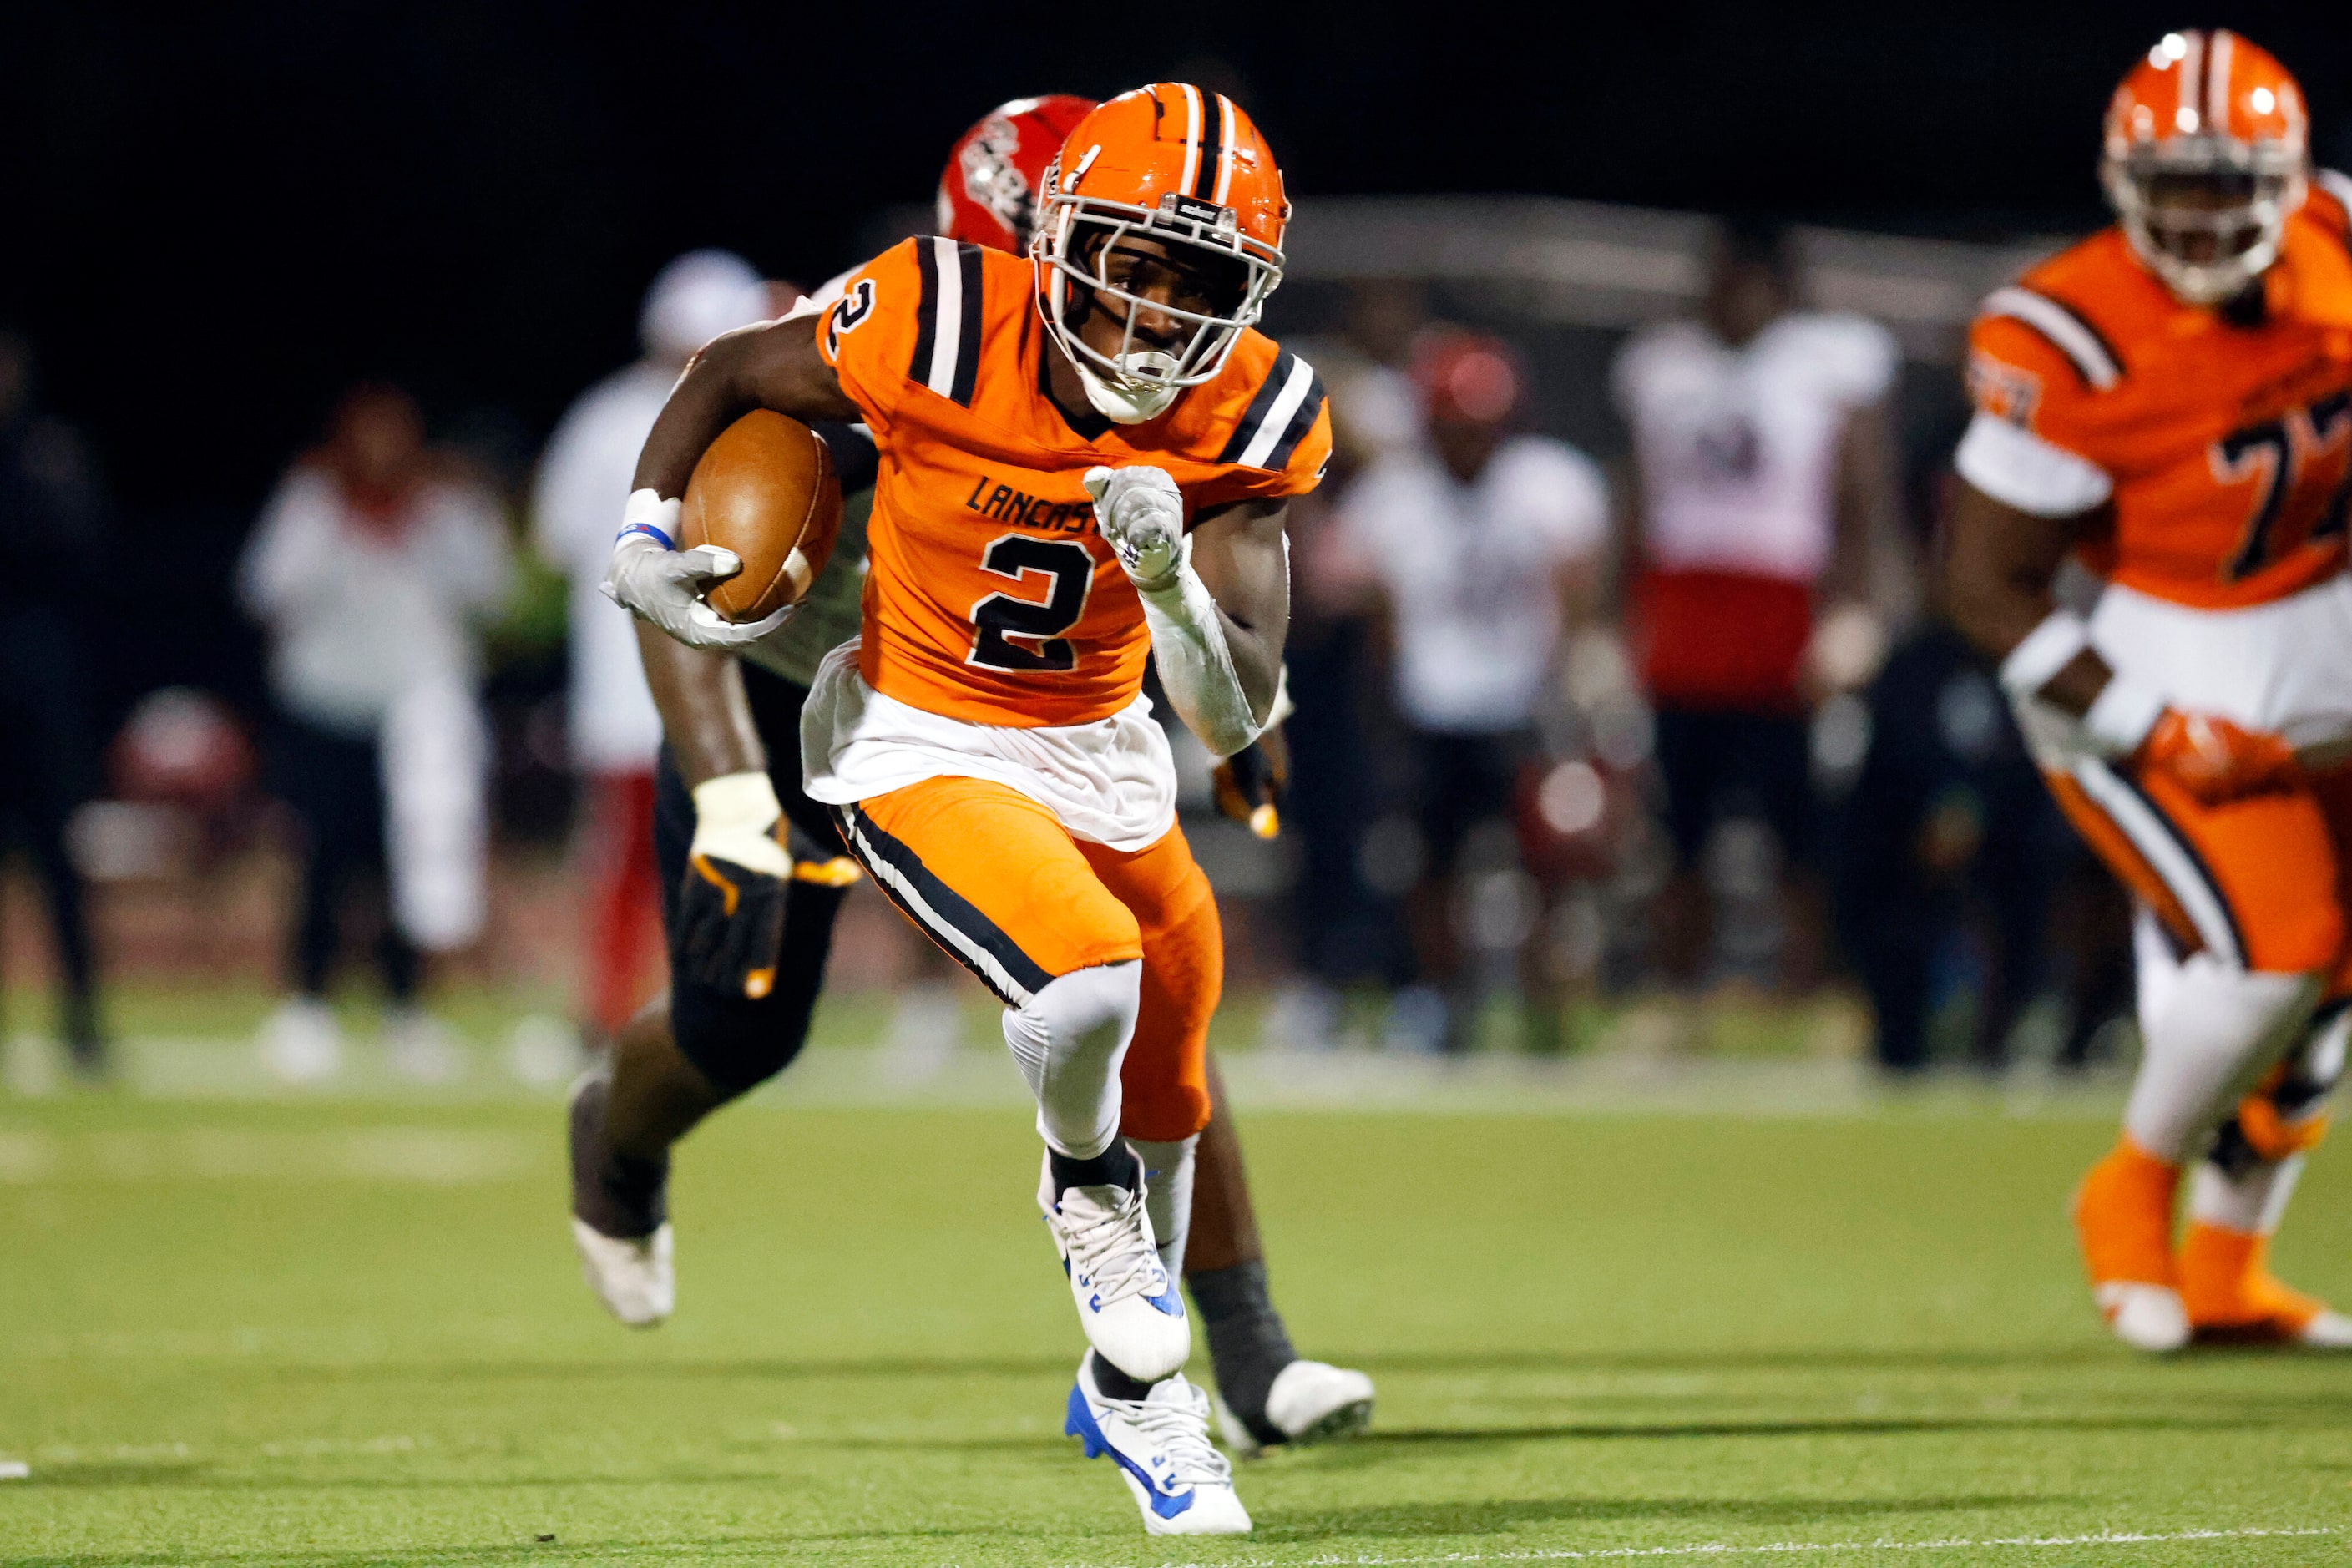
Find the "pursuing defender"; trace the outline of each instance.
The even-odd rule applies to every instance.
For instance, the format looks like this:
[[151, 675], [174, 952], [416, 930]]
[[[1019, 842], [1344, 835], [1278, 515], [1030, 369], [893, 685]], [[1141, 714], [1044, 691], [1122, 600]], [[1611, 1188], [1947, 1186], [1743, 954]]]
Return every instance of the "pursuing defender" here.
[[1031, 262], [947, 238], [909, 240], [852, 274], [833, 308], [723, 336], [682, 377], [647, 444], [612, 573], [615, 597], [684, 642], [741, 647], [773, 629], [719, 624], [695, 596], [711, 579], [667, 550], [685, 482], [708, 443], [750, 408], [868, 426], [878, 455], [860, 638], [824, 659], [801, 719], [807, 795], [830, 805], [844, 841], [900, 909], [1005, 1001], [1005, 1038], [1035, 1093], [1046, 1147], [1039, 1197], [1090, 1342], [1069, 1401], [1068, 1431], [1117, 1460], [1153, 1533], [1235, 1533], [1250, 1527], [1225, 1462], [1207, 1442], [1208, 1400], [1182, 1378], [1191, 1327], [1172, 1279], [1183, 1257], [1195, 1140], [1209, 1117], [1204, 1041], [1222, 979], [1214, 900], [1174, 821], [1172, 765], [1139, 689], [1148, 654], [1177, 713], [1218, 756], [1246, 748], [1275, 715], [1287, 602], [1285, 503], [1315, 485], [1330, 446], [1319, 379], [1252, 328], [1279, 276], [1287, 205], [1273, 158], [1244, 113], [1220, 95], [1164, 83], [1125, 94], [1085, 116], [1046, 173]]
[[[2196, 1336], [2352, 1348], [2352, 1321], [2275, 1280], [2265, 1252], [2344, 1062], [2352, 975], [2346, 968], [2347, 836], [2352, 826], [2352, 585], [2344, 574], [2352, 441], [2352, 181], [2308, 169], [2305, 100], [2294, 78], [2249, 40], [2219, 31], [2168, 34], [2123, 80], [2106, 114], [2103, 179], [2120, 222], [1990, 295], [1973, 330], [1970, 386], [1978, 412], [1958, 450], [1950, 604], [1962, 628], [1993, 655], [2053, 793], [2080, 832], [2137, 897], [2142, 1059], [2116, 1148], [2092, 1168], [2074, 1198], [2074, 1220], [2098, 1306], [2119, 1338], [2147, 1351], [2176, 1350]], [[2105, 586], [2086, 615], [2053, 589], [2069, 555]], [[2195, 1158], [2189, 1227], [2176, 1250], [2172, 1217], [2182, 1166]]]

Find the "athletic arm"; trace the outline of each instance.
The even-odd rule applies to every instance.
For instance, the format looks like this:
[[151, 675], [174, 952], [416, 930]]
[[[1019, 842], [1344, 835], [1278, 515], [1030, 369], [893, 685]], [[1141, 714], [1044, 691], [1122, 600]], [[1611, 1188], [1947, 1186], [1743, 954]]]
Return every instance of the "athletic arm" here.
[[695, 823], [687, 871], [671, 904], [676, 961], [681, 972], [714, 987], [757, 999], [766, 994], [778, 965], [792, 864], [781, 831], [782, 812], [734, 656], [686, 645], [642, 622], [637, 629], [641, 656], [671, 755], [691, 795]]
[[806, 422], [857, 420], [865, 416], [842, 390], [837, 374], [817, 352], [811, 316], [803, 314], [725, 333], [698, 352], [671, 392], [638, 457], [630, 494], [604, 582], [607, 595], [681, 643], [703, 649], [740, 650], [773, 632], [792, 614], [790, 605], [758, 621], [736, 624], [719, 616], [703, 598], [710, 587], [740, 573], [741, 562], [730, 551], [708, 545], [683, 551], [677, 549], [681, 497], [704, 450], [734, 421], [754, 409], [769, 409]]
[[695, 355], [669, 395], [639, 457], [632, 489], [653, 491], [665, 500], [681, 497], [696, 464], [713, 440], [739, 417], [756, 409], [768, 409], [810, 424], [824, 421], [856, 423], [866, 415], [842, 391], [836, 370], [824, 360], [815, 342], [812, 316], [802, 314], [737, 330], [712, 341]]
[[[2079, 537], [2101, 520], [2106, 507], [2067, 517], [2045, 517], [2028, 512], [1992, 497], [1964, 479], [1958, 482], [1950, 519], [1951, 538], [1947, 590], [1950, 616], [1962, 633], [1988, 656], [2004, 661], [2057, 611], [2053, 586], [2058, 568]], [[2115, 673], [2087, 644], [2027, 691], [2077, 717], [2086, 715]]]
[[716, 777], [766, 771], [767, 759], [750, 710], [738, 661], [730, 654], [689, 647], [641, 621], [636, 629], [643, 665], [672, 757], [689, 791]]
[[2078, 718], [2080, 740], [2095, 753], [2164, 773], [2202, 802], [2213, 804], [2297, 784], [2302, 773], [2293, 747], [2280, 735], [2246, 730], [2221, 716], [2184, 712], [2171, 706], [2168, 695], [2113, 669], [2089, 644], [2087, 625], [2074, 613], [2057, 605], [2050, 584], [2073, 540], [2113, 504], [2064, 519], [2037, 516], [2000, 501], [1964, 480], [1955, 502], [1949, 602], [1954, 621], [1979, 647], [2001, 659], [2000, 684], [2015, 696], [2034, 696]]
[[1215, 606], [1234, 671], [1256, 724], [1267, 724], [1275, 708], [1290, 611], [1287, 543], [1285, 531], [1287, 505], [1278, 501], [1245, 501], [1203, 512], [1192, 531], [1192, 563]]

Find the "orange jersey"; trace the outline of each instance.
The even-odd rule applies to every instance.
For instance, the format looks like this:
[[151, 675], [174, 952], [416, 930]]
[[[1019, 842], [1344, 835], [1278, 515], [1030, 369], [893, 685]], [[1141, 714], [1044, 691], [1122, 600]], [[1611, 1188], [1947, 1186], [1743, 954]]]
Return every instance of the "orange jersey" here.
[[1312, 367], [1255, 331], [1245, 332], [1217, 379], [1187, 391], [1159, 418], [1087, 437], [1073, 430], [1044, 389], [1047, 344], [1034, 304], [1035, 277], [1029, 260], [944, 238], [905, 241], [849, 277], [840, 301], [816, 320], [817, 344], [873, 433], [880, 458], [869, 534], [859, 673], [876, 691], [927, 711], [992, 725], [1024, 727], [1087, 723], [1115, 715], [1137, 698], [1150, 643], [1139, 600], [1097, 529], [1081, 476], [1092, 467], [1147, 464], [1168, 470], [1183, 492], [1188, 526], [1202, 510], [1249, 499], [1298, 496], [1316, 485], [1332, 445], [1323, 388]]
[[1992, 294], [1970, 331], [1969, 391], [1980, 412], [2011, 423], [2095, 467], [2112, 482], [2113, 524], [2080, 547], [2084, 564], [2107, 580], [2193, 608], [2232, 609], [2287, 597], [2344, 569], [2347, 494], [2352, 490], [2352, 253], [2345, 205], [2315, 181], [2305, 206], [2289, 220], [2281, 257], [2264, 277], [2261, 319], [2236, 322], [2228, 312], [2183, 305], [2134, 256], [2119, 229], [2108, 228], [2028, 272], [2019, 284]]

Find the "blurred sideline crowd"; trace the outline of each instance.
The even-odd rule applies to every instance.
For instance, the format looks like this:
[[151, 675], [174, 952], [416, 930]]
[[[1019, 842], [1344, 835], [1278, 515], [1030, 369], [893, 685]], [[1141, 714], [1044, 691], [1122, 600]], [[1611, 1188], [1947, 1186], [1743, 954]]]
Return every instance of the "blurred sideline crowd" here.
[[[1280, 837], [1269, 844], [1215, 815], [1207, 759], [1183, 733], [1189, 829], [1228, 903], [1235, 978], [1266, 990], [1264, 1043], [1303, 1050], [1349, 1043], [1412, 1052], [1584, 1049], [1611, 1003], [1776, 999], [1850, 987], [1867, 1001], [1876, 1059], [1897, 1075], [1948, 1062], [1994, 1071], [2020, 1054], [2073, 1068], [2095, 1058], [2128, 1001], [2123, 898], [2062, 827], [1990, 675], [1940, 614], [1941, 512], [1950, 442], [1899, 439], [1897, 343], [1871, 320], [1807, 308], [1789, 237], [1772, 227], [1725, 222], [1711, 240], [1698, 309], [1627, 335], [1607, 374], [1622, 449], [1585, 452], [1541, 428], [1531, 358], [1510, 336], [1439, 320], [1412, 286], [1362, 284], [1322, 335], [1296, 341], [1329, 386], [1339, 447], [1322, 489], [1293, 511], [1294, 615]], [[352, 386], [253, 520], [232, 583], [261, 651], [260, 700], [165, 682], [137, 698], [110, 738], [87, 679], [80, 584], [110, 527], [99, 462], [44, 406], [26, 342], [0, 331], [0, 810], [44, 902], [64, 1041], [86, 1071], [103, 1070], [107, 1029], [99, 976], [158, 963], [152, 943], [100, 951], [89, 885], [132, 903], [142, 886], [174, 883], [195, 925], [270, 927], [269, 982], [284, 994], [259, 1041], [271, 1069], [294, 1081], [333, 1075], [350, 1047], [329, 996], [350, 971], [373, 971], [393, 1066], [424, 1080], [460, 1071], [462, 1052], [433, 999], [456, 978], [512, 978], [484, 955], [528, 865], [554, 865], [523, 941], [574, 978], [583, 1037], [613, 1032], [662, 983], [649, 826], [658, 730], [628, 616], [597, 592], [640, 444], [686, 358], [717, 332], [780, 312], [798, 293], [724, 251], [696, 251], [654, 279], [639, 321], [644, 356], [584, 392], [528, 464], [434, 439], [415, 399], [388, 383]], [[955, 981], [906, 952], [895, 1039], [913, 1048], [949, 1027]], [[235, 871], [260, 850], [285, 871], [240, 904]]]

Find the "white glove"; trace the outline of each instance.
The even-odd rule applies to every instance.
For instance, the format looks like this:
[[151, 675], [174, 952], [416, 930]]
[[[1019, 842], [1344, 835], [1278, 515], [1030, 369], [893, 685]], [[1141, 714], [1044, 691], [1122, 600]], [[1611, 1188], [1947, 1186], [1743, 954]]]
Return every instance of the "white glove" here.
[[794, 606], [787, 605], [756, 622], [737, 624], [720, 616], [700, 597], [712, 586], [740, 574], [742, 562], [732, 551], [708, 545], [680, 552], [667, 542], [675, 537], [677, 501], [658, 500], [650, 489], [634, 492], [602, 586], [604, 595], [688, 646], [725, 651], [739, 650], [782, 626]]
[[749, 771], [709, 779], [690, 791], [696, 812], [695, 830], [689, 848], [689, 858], [723, 859], [751, 870], [779, 879], [790, 878], [792, 858], [775, 833], [783, 810], [767, 773]]
[[1140, 587], [1165, 584], [1184, 560], [1183, 498], [1172, 477], [1159, 468], [1140, 465], [1117, 468], [1099, 467], [1087, 470], [1082, 481], [1092, 498], [1098, 529], [1131, 580]]

